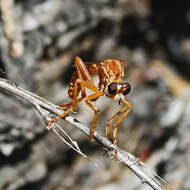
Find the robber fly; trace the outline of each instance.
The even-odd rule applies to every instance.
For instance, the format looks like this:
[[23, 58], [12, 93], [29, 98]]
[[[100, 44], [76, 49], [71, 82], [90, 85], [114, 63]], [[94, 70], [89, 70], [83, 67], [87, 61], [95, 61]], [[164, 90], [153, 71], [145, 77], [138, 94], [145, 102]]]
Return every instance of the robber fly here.
[[[70, 83], [68, 94], [72, 101], [71, 103], [61, 105], [59, 106], [66, 109], [63, 114], [58, 115], [47, 122], [47, 128], [50, 129], [52, 125], [55, 121], [68, 115], [76, 108], [76, 105], [84, 99], [86, 104], [94, 111], [94, 117], [90, 131], [90, 140], [93, 140], [93, 136], [97, 122], [97, 118], [99, 110], [94, 106], [93, 101], [97, 100], [100, 96], [105, 96], [114, 100], [117, 100], [120, 105], [122, 104], [123, 106], [117, 113], [113, 115], [111, 119], [107, 122], [106, 127], [106, 136], [108, 140], [111, 140], [110, 127], [113, 121], [116, 120], [112, 126], [113, 130], [113, 142], [116, 147], [117, 145], [117, 130], [119, 125], [129, 113], [132, 109], [132, 105], [124, 97], [130, 92], [131, 88], [130, 84], [128, 82], [124, 82], [122, 78], [124, 77], [124, 61], [120, 60], [110, 59], [105, 59], [102, 63], [90, 62], [83, 62], [79, 56], [75, 57], [75, 62], [76, 72], [73, 73]], [[99, 79], [98, 85], [96, 86], [92, 79], [93, 75], [98, 75]], [[86, 93], [86, 89], [90, 89], [93, 93], [87, 97]], [[81, 95], [79, 96], [80, 91]]]

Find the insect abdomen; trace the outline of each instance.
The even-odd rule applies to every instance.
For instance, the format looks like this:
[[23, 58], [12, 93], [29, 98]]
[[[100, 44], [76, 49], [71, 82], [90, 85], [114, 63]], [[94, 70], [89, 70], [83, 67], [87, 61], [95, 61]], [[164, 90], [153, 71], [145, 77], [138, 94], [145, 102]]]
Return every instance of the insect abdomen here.
[[[75, 82], [78, 78], [78, 73], [76, 72], [74, 72], [71, 79], [69, 87], [68, 92], [69, 97], [72, 99], [74, 98], [74, 94]], [[80, 87], [78, 85], [77, 92], [77, 97], [80, 91]]]

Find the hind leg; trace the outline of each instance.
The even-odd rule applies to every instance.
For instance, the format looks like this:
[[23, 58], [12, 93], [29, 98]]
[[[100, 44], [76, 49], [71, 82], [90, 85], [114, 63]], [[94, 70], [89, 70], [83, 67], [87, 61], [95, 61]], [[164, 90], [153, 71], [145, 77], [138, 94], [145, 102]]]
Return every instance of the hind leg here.
[[[94, 96], [94, 94], [90, 96], [90, 100], [93, 99], [97, 98], [102, 95], [103, 95], [103, 92], [100, 92], [98, 89], [87, 82], [83, 80], [79, 79], [78, 78], [75, 82], [74, 92], [74, 96], [72, 104], [72, 107], [71, 107], [63, 113], [55, 117], [48, 121], [46, 121], [48, 131], [49, 130], [50, 130], [53, 123], [59, 119], [61, 119], [65, 117], [71, 113], [69, 112], [71, 112], [75, 109], [78, 102], [77, 95], [78, 95], [77, 93], [77, 89], [78, 85], [79, 85], [84, 88], [88, 88], [93, 91], [96, 92]], [[81, 99], [78, 100], [81, 100], [84, 98], [82, 96]], [[86, 103], [89, 105], [90, 105], [90, 103]], [[87, 98], [87, 102], [89, 101]], [[69, 103], [68, 105], [70, 105]]]
[[[77, 82], [78, 78], [75, 82], [74, 89], [74, 93], [73, 102], [71, 103], [59, 105], [61, 106], [59, 107], [66, 108], [70, 107], [70, 108], [68, 109], [63, 113], [55, 117], [48, 121], [46, 121], [48, 131], [49, 130], [50, 130], [53, 123], [59, 119], [61, 119], [70, 114], [76, 107], [77, 103], [81, 102], [86, 95], [85, 89], [85, 85], [79, 82]], [[89, 73], [87, 69], [85, 64], [84, 63], [81, 58], [77, 57], [75, 57], [75, 64], [77, 71], [79, 79], [79, 80], [83, 81], [87, 80], [90, 86], [95, 88], [95, 86]], [[77, 100], [78, 92], [78, 86], [79, 84], [82, 96], [78, 99]]]

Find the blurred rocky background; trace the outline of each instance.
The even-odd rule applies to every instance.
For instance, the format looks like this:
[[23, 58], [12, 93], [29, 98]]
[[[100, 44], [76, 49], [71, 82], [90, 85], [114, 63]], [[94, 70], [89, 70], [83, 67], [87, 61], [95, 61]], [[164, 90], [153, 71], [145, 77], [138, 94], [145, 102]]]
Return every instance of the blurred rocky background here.
[[[73, 64], [74, 57], [78, 55], [85, 61], [94, 61], [99, 62], [107, 58], [123, 59], [125, 63], [125, 80], [130, 82], [133, 90], [127, 98], [133, 104], [133, 110], [119, 127], [119, 147], [137, 156], [162, 177], [175, 190], [190, 190], [190, 91], [189, 87], [190, 73], [190, 0], [181, 1], [139, 0], [8, 0], [0, 0], [0, 77], [6, 78], [16, 83], [24, 88], [41, 96], [59, 105], [71, 101], [67, 95], [68, 85], [74, 69]], [[136, 176], [122, 164], [108, 159], [101, 148], [95, 143], [90, 143], [88, 138], [62, 120], [62, 128], [67, 128], [68, 132], [78, 143], [84, 153], [100, 164], [100, 168], [96, 167], [91, 163], [76, 153], [60, 141], [57, 136], [50, 131], [45, 130], [45, 125], [36, 111], [30, 104], [15, 96], [0, 89], [0, 189], [7, 190], [58, 190], [62, 189], [83, 190], [105, 190], [126, 189], [131, 190], [150, 189], [146, 185], [142, 185]], [[105, 123], [119, 108], [119, 104], [104, 97], [95, 103], [101, 111], [96, 130], [105, 135]], [[85, 104], [81, 103], [72, 115], [90, 127], [93, 113]]]

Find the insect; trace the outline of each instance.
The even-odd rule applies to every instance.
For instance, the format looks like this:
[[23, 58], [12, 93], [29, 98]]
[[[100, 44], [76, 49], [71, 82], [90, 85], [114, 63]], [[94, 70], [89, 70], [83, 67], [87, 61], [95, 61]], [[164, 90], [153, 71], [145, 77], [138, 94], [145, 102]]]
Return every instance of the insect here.
[[[105, 95], [107, 97], [118, 101], [119, 105], [124, 105], [117, 113], [115, 113], [112, 117], [106, 124], [106, 136], [108, 140], [111, 140], [110, 128], [112, 123], [116, 120], [112, 126], [113, 130], [113, 142], [116, 147], [117, 145], [117, 130], [119, 125], [129, 113], [132, 109], [132, 105], [124, 97], [130, 92], [131, 88], [130, 84], [128, 82], [124, 82], [122, 79], [124, 76], [124, 61], [121, 60], [107, 59], [100, 63], [92, 62], [83, 62], [79, 56], [75, 57], [75, 62], [76, 72], [74, 72], [70, 82], [68, 93], [69, 97], [74, 100], [71, 103], [67, 104], [60, 105], [60, 107], [67, 108], [65, 112], [53, 118], [47, 122], [47, 128], [50, 129], [52, 125], [55, 121], [68, 115], [76, 108], [76, 105], [84, 99], [86, 104], [94, 111], [94, 117], [90, 131], [89, 137], [92, 142], [97, 121], [97, 118], [99, 110], [94, 106], [93, 101], [97, 100], [100, 97]], [[92, 79], [92, 75], [98, 75], [99, 79], [98, 87], [95, 85]], [[86, 93], [86, 89], [90, 89], [93, 93], [87, 97]], [[79, 97], [80, 91], [81, 93]]]

